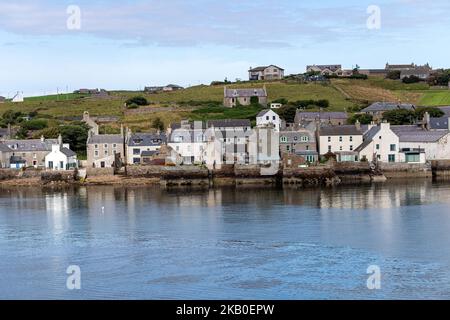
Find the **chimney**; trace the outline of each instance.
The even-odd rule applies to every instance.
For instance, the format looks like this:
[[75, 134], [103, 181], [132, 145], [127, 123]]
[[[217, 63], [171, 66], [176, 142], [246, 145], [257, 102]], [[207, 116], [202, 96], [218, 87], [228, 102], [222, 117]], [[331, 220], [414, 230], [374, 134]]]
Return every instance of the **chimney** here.
[[355, 124], [356, 129], [359, 131], [361, 130], [361, 124], [358, 119]]
[[58, 144], [61, 148], [63, 144], [63, 142], [62, 135], [60, 134], [59, 133], [58, 140]]
[[7, 138], [10, 139], [11, 139], [12, 135], [11, 125], [9, 122], [7, 130]]
[[122, 123], [121, 125], [121, 129], [120, 133], [121, 131], [121, 136], [124, 137], [124, 127]]
[[430, 120], [431, 122], [430, 114], [427, 112], [424, 113], [423, 124], [423, 129], [430, 130]]
[[42, 134], [40, 140], [42, 141], [40, 142], [45, 142], [45, 138]]

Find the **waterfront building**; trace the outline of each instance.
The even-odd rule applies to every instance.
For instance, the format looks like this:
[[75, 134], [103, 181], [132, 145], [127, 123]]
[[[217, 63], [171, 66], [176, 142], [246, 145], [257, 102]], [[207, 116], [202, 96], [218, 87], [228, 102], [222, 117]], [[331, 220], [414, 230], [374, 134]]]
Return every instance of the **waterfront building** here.
[[358, 161], [358, 153], [355, 151], [358, 146], [362, 144], [363, 140], [363, 130], [358, 122], [357, 124], [353, 125], [327, 126], [322, 126], [318, 128], [319, 146], [319, 153], [321, 157], [327, 154], [335, 154], [338, 161]]

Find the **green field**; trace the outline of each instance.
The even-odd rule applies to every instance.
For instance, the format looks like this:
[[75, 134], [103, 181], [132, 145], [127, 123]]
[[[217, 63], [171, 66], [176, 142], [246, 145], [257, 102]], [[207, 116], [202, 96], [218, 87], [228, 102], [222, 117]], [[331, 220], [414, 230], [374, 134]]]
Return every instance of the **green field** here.
[[[224, 86], [211, 86], [201, 85], [179, 91], [154, 94], [147, 94], [140, 92], [121, 91], [111, 92], [109, 98], [103, 99], [74, 94], [26, 98], [25, 102], [16, 104], [9, 102], [0, 104], [0, 115], [8, 110], [19, 111], [25, 114], [35, 111], [42, 117], [55, 120], [50, 123], [57, 123], [62, 119], [76, 116], [80, 117], [84, 111], [89, 111], [92, 116], [110, 115], [120, 117], [123, 123], [135, 130], [150, 130], [152, 120], [159, 117], [166, 125], [187, 118], [194, 120], [221, 119], [226, 118], [244, 118], [253, 119], [261, 109], [257, 107], [246, 107], [230, 109], [219, 106], [223, 98]], [[307, 84], [284, 82], [271, 82], [265, 83], [270, 101], [282, 98], [292, 101], [313, 99], [314, 100], [325, 99], [330, 101], [329, 111], [348, 111], [355, 107], [363, 107], [374, 101], [385, 101], [408, 102], [420, 105], [438, 106], [443, 105], [450, 105], [450, 90], [434, 90], [424, 83], [406, 85], [398, 81], [377, 78], [365, 80], [334, 79], [328, 84]], [[129, 98], [138, 95], [144, 96], [151, 105], [135, 113], [125, 113], [124, 102]], [[246, 88], [263, 87], [263, 83], [247, 83], [232, 84], [229, 88]], [[120, 122], [108, 126], [116, 129], [120, 127]]]

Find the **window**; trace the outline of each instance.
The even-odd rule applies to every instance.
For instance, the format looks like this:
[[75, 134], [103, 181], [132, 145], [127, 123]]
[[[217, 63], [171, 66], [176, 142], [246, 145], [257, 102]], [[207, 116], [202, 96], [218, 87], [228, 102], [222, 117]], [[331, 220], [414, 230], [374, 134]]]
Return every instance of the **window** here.
[[388, 161], [391, 162], [395, 162], [395, 155], [388, 155]]
[[97, 144], [93, 147], [96, 149], [98, 149], [99, 146]]
[[340, 151], [343, 151], [343, 147], [341, 145], [340, 147]]
[[107, 157], [108, 154], [108, 150], [105, 150], [104, 153]]
[[114, 149], [117, 148], [117, 144], [113, 144], [113, 147]]
[[339, 142], [342, 142], [343, 141], [343, 137], [339, 137]]
[[276, 116], [273, 116], [273, 121], [276, 121]]
[[328, 146], [328, 152], [332, 152], [332, 147], [330, 146]]
[[350, 145], [350, 151], [353, 151], [353, 145]]
[[62, 161], [60, 161], [60, 169], [64, 169], [64, 162]]
[[420, 155], [418, 154], [406, 154], [406, 162], [409, 163], [419, 163], [420, 161]]
[[290, 146], [288, 144], [286, 147], [287, 152], [288, 151], [290, 151]]
[[298, 141], [298, 137], [296, 135], [294, 138], [294, 141]]
[[288, 138], [283, 136], [282, 138], [281, 136], [281, 142], [286, 143], [288, 142]]
[[350, 142], [353, 142], [353, 137], [351, 135], [349, 139], [350, 139]]
[[95, 151], [95, 157], [98, 157], [99, 156], [99, 152], [97, 151]]
[[302, 142], [308, 142], [309, 141], [309, 137], [307, 136], [302, 136], [301, 139]]
[[266, 116], [266, 120], [269, 121], [270, 119], [270, 117], [268, 116]]
[[108, 144], [104, 144], [104, 148], [108, 148]]
[[140, 155], [141, 151], [140, 153], [140, 149], [133, 149], [133, 155]]
[[376, 150], [380, 150], [380, 145], [378, 144], [376, 144]]
[[331, 137], [328, 137], [328, 142], [331, 142]]
[[310, 148], [308, 144], [306, 147], [306, 150], [309, 150]]
[[54, 167], [53, 161], [49, 161], [48, 163], [48, 167], [51, 169], [55, 168]]
[[396, 151], [396, 145], [395, 144], [391, 144], [390, 147], [390, 151]]
[[139, 164], [140, 162], [140, 158], [133, 158], [133, 163], [135, 164]]

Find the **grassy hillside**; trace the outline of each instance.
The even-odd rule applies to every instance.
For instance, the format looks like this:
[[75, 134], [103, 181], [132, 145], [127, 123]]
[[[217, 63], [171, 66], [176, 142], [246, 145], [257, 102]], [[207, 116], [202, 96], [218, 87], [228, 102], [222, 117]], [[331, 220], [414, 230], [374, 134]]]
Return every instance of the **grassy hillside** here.
[[[0, 115], [9, 110], [19, 111], [25, 114], [36, 110], [41, 117], [54, 119], [53, 124], [64, 118], [79, 116], [86, 110], [94, 116], [111, 115], [120, 117], [123, 122], [135, 130], [150, 130], [152, 120], [158, 117], [166, 124], [186, 118], [198, 120], [229, 118], [253, 118], [261, 109], [256, 107], [247, 107], [232, 109], [220, 107], [223, 97], [223, 86], [202, 86], [192, 87], [182, 91], [152, 94], [145, 94], [141, 92], [115, 91], [111, 93], [109, 98], [103, 99], [75, 94], [26, 98], [24, 103], [14, 104], [10, 102], [0, 104]], [[329, 110], [337, 111], [346, 110], [352, 110], [356, 107], [363, 107], [374, 101], [398, 101], [431, 106], [450, 105], [450, 90], [434, 90], [424, 83], [406, 85], [398, 81], [376, 78], [365, 80], [333, 79], [330, 84], [308, 84], [275, 82], [265, 83], [269, 97], [269, 101], [284, 98], [290, 101], [327, 99], [330, 103]], [[150, 102], [150, 106], [135, 110], [125, 110], [123, 106], [127, 99], [137, 95], [142, 95]], [[263, 87], [263, 83], [241, 83], [228, 86], [232, 88], [244, 88]], [[115, 123], [105, 129], [117, 130], [121, 124]]]

